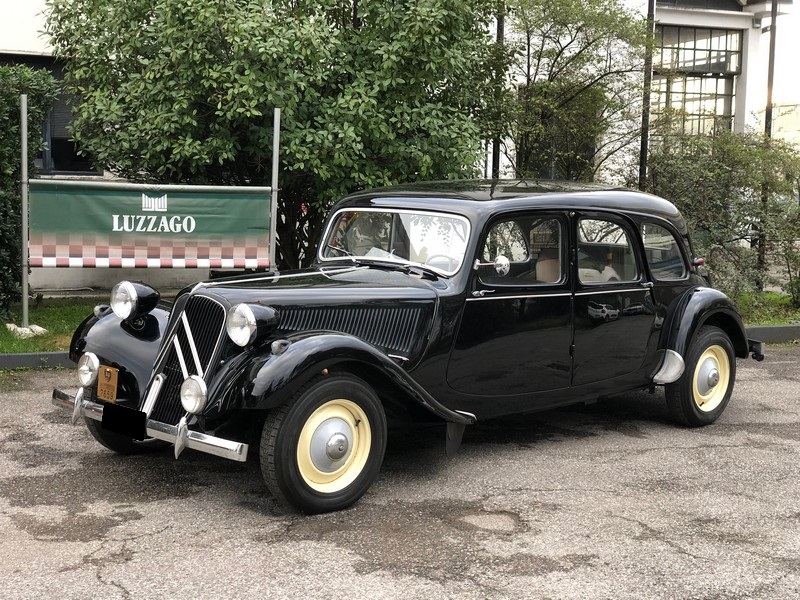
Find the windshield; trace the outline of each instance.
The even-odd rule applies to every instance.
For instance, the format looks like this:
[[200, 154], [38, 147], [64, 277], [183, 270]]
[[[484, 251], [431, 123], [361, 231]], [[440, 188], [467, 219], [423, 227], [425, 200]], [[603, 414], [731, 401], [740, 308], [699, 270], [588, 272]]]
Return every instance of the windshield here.
[[319, 253], [321, 261], [357, 257], [359, 262], [372, 260], [397, 262], [403, 264], [424, 265], [444, 275], [452, 275], [458, 271], [464, 260], [469, 232], [469, 223], [465, 218], [446, 214], [397, 210], [350, 209], [337, 212], [324, 237]]

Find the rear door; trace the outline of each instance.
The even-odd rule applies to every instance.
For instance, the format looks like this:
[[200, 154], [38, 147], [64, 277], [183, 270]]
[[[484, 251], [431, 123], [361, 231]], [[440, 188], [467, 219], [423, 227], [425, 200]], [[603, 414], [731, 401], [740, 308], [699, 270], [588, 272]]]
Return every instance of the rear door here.
[[641, 368], [645, 360], [655, 322], [656, 314], [651, 283], [646, 275], [636, 240], [636, 231], [631, 223], [617, 215], [602, 213], [581, 213], [573, 215], [575, 245], [573, 249], [575, 282], [574, 355], [572, 385], [579, 386], [625, 376]]

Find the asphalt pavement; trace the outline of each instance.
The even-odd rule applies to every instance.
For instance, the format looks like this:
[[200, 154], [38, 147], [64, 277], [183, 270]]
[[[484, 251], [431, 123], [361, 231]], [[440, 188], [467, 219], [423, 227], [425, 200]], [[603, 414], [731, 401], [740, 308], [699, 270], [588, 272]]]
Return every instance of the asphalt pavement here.
[[49, 404], [52, 387], [76, 391], [73, 371], [41, 369], [0, 373], [0, 599], [166, 598], [442, 598], [465, 599], [545, 598], [570, 599], [779, 599], [800, 597], [800, 346], [769, 348], [766, 361], [739, 360], [735, 393], [719, 422], [702, 429], [681, 428], [670, 423], [662, 394], [632, 393], [584, 406], [486, 422], [469, 427], [458, 455], [446, 458], [442, 428], [393, 431], [379, 480], [361, 501], [345, 512], [309, 517], [286, 512], [276, 506], [262, 482], [257, 461], [234, 463], [188, 450], [176, 462], [170, 452], [119, 458], [96, 443], [83, 425], [71, 426], [68, 413]]

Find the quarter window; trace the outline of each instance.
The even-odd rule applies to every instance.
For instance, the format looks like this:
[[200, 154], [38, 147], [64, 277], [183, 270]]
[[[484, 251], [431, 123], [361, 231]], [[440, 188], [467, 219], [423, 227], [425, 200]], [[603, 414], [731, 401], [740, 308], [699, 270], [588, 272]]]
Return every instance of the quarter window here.
[[688, 271], [678, 242], [673, 234], [665, 228], [659, 225], [645, 222], [642, 226], [642, 237], [645, 249], [645, 255], [654, 278], [661, 280], [673, 280], [685, 278]]

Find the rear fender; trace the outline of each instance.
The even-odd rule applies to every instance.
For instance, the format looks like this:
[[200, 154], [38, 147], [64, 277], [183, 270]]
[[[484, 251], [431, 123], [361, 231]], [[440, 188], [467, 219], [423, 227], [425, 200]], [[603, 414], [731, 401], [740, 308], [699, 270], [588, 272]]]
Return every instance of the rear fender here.
[[405, 371], [390, 358], [366, 342], [350, 335], [330, 332], [305, 332], [274, 343], [279, 352], [268, 355], [252, 372], [253, 376], [249, 396], [245, 401], [249, 404], [248, 408], [269, 409], [283, 404], [308, 381], [319, 374], [338, 365], [363, 365], [381, 373], [390, 385], [398, 389], [407, 401], [412, 402], [445, 421], [464, 425], [475, 423], [474, 415], [451, 410], [441, 404], [426, 391]]
[[687, 292], [678, 300], [667, 317], [660, 346], [661, 350], [671, 350], [684, 357], [696, 330], [705, 325], [713, 325], [723, 330], [730, 339], [737, 357], [745, 359], [748, 355], [748, 341], [742, 320], [733, 302], [722, 292], [713, 288], [697, 287]]

